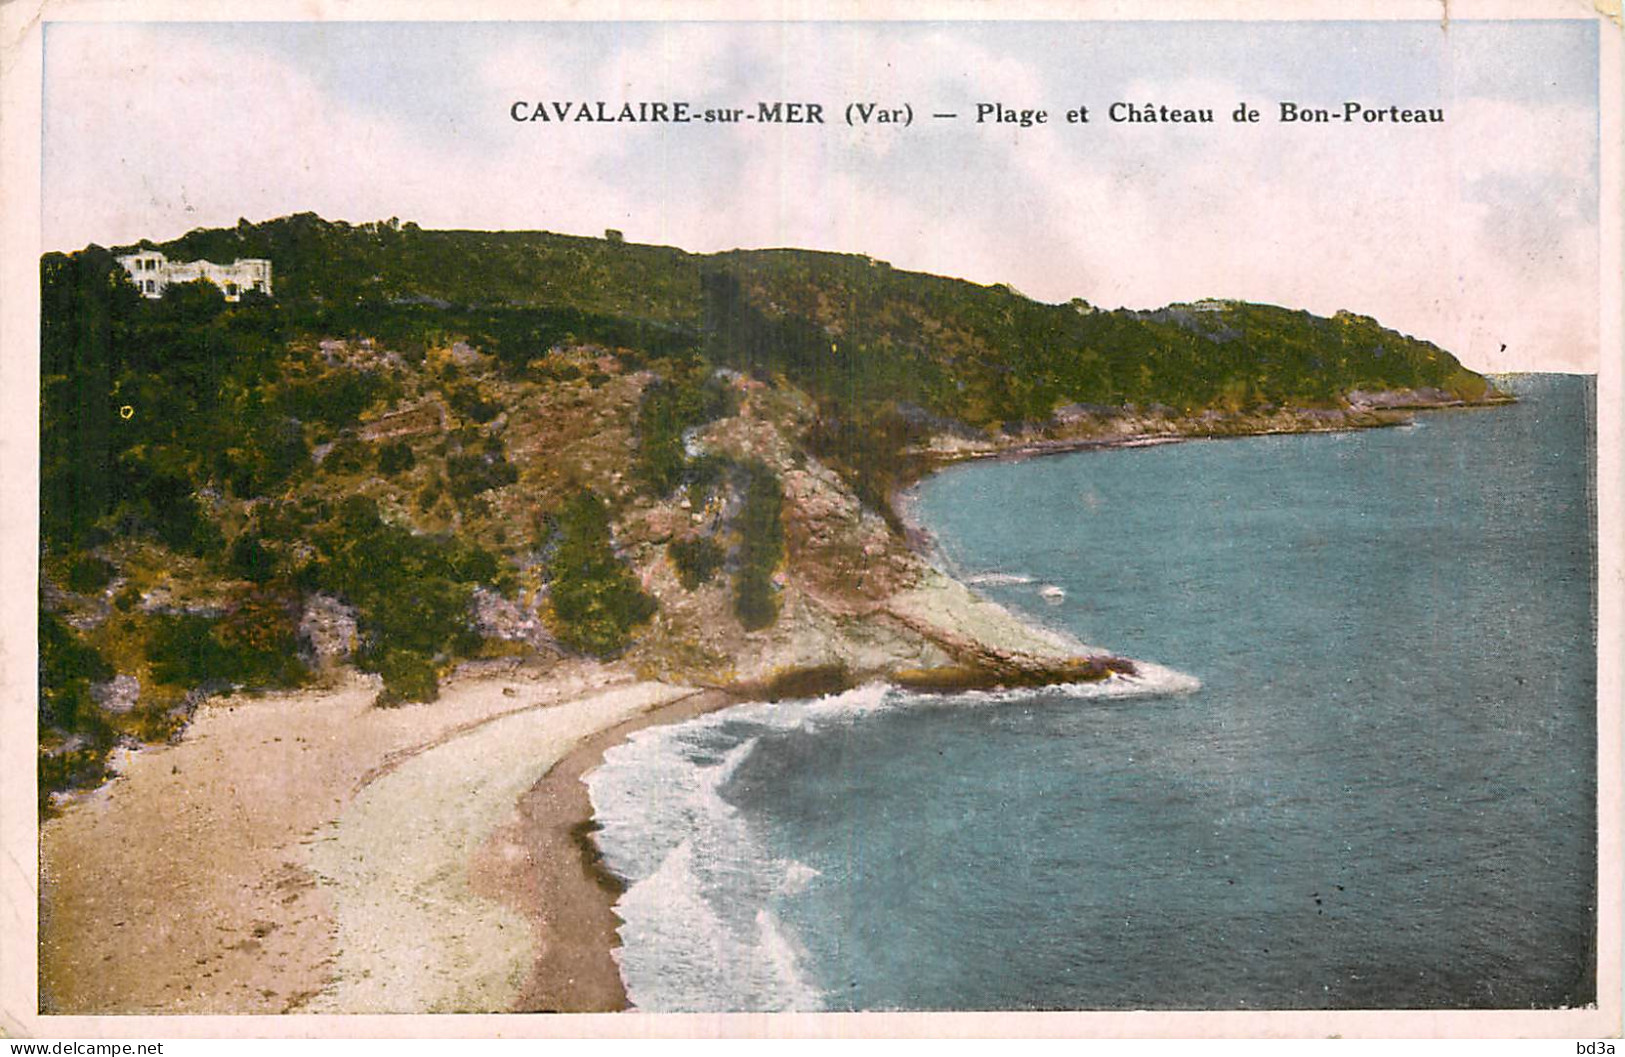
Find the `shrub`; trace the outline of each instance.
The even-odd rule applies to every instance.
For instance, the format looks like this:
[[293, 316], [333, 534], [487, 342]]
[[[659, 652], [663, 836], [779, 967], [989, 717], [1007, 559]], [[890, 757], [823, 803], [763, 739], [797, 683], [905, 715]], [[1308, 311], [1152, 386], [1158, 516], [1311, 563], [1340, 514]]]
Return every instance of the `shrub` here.
[[377, 457], [377, 468], [380, 473], [391, 476], [411, 470], [416, 464], [415, 454], [409, 444], [403, 441], [398, 441], [384, 446], [379, 450]]
[[494, 401], [486, 399], [476, 385], [469, 384], [450, 388], [447, 397], [452, 408], [461, 416], [482, 424], [491, 421], [501, 410], [501, 405]]
[[156, 473], [142, 479], [147, 467], [139, 465], [127, 467], [132, 490], [125, 500], [125, 511], [133, 525], [148, 529], [165, 545], [178, 552], [201, 556], [216, 553], [222, 542], [218, 528], [208, 517], [187, 479], [173, 473]]
[[329, 473], [358, 473], [364, 471], [366, 463], [365, 450], [360, 441], [352, 437], [342, 437], [334, 443], [322, 462], [322, 468]]
[[655, 494], [666, 495], [681, 482], [690, 467], [681, 436], [688, 429], [731, 413], [731, 393], [713, 381], [697, 384], [687, 380], [680, 382], [657, 382], [646, 389], [639, 407], [637, 465], [639, 475]]
[[680, 581], [686, 590], [692, 591], [702, 585], [711, 581], [724, 562], [726, 552], [712, 538], [702, 536], [688, 539], [675, 540], [668, 547], [668, 554], [677, 570]]
[[390, 707], [408, 702], [431, 702], [438, 698], [438, 675], [434, 662], [416, 653], [397, 649], [384, 649], [363, 659], [363, 669], [377, 672], [382, 677], [383, 689], [374, 703], [381, 707]]
[[294, 591], [257, 588], [238, 597], [229, 613], [217, 623], [212, 633], [225, 652], [230, 669], [223, 677], [233, 682], [254, 686], [289, 687], [302, 684], [306, 673], [298, 655], [298, 627], [302, 608], [300, 595]]
[[110, 563], [93, 555], [84, 555], [72, 562], [67, 572], [67, 587], [76, 593], [85, 594], [98, 593], [110, 583], [117, 571]]
[[310, 464], [310, 449], [300, 422], [289, 418], [256, 421], [244, 429], [234, 445], [221, 452], [217, 460], [217, 468], [239, 498], [270, 494]]
[[38, 635], [39, 649], [38, 674], [39, 678], [38, 721], [40, 728], [54, 727], [67, 731], [81, 730], [95, 725], [97, 718], [90, 704], [90, 684], [111, 678], [114, 672], [110, 664], [93, 648], [86, 644], [56, 615], [40, 609]]
[[738, 571], [735, 576], [734, 608], [736, 615], [747, 630], [757, 630], [771, 625], [777, 619], [779, 607], [771, 577], [783, 555], [782, 488], [776, 476], [761, 465], [749, 470], [750, 478], [738, 523], [741, 536]]
[[288, 416], [306, 422], [318, 422], [340, 427], [353, 423], [366, 408], [376, 402], [391, 400], [399, 395], [400, 385], [395, 380], [370, 372], [340, 368], [327, 371], [312, 378], [287, 380], [280, 385], [277, 403], [278, 409]]
[[460, 453], [449, 455], [446, 461], [446, 468], [450, 491], [455, 499], [462, 501], [486, 491], [515, 482], [518, 478], [518, 471], [502, 454], [487, 452], [482, 454]]
[[265, 547], [258, 536], [247, 531], [237, 537], [229, 551], [227, 566], [229, 571], [242, 578], [257, 583], [265, 583], [273, 577], [275, 572], [275, 555]]
[[636, 579], [612, 550], [608, 512], [602, 499], [590, 491], [581, 491], [570, 499], [557, 519], [558, 540], [550, 564], [551, 580], [550, 595], [552, 622], [559, 641], [572, 648], [603, 658], [619, 652], [629, 643], [632, 629], [650, 619], [657, 609], [655, 600], [643, 592]]
[[298, 595], [258, 590], [240, 598], [226, 617], [217, 619], [195, 614], [166, 615], [155, 618], [144, 649], [155, 681], [175, 686], [192, 687], [217, 681], [259, 687], [290, 687], [303, 681], [304, 671], [297, 654]]
[[480, 645], [468, 616], [474, 584], [492, 582], [498, 574], [498, 562], [493, 554], [459, 539], [416, 535], [402, 527], [383, 523], [374, 500], [354, 495], [342, 503], [333, 522], [318, 540], [324, 558], [318, 579], [322, 587], [347, 599], [357, 610], [361, 631], [368, 644], [357, 663], [364, 670], [380, 672], [386, 679], [386, 696], [396, 700], [432, 700], [434, 670], [442, 660], [471, 653]]

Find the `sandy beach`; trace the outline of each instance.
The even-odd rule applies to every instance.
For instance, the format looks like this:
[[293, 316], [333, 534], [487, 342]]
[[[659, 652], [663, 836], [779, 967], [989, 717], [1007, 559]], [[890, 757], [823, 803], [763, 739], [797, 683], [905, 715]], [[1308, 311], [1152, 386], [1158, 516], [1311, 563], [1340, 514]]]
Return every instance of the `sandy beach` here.
[[[451, 682], [434, 704], [375, 710], [375, 682], [355, 676], [331, 689], [226, 698], [204, 707], [179, 743], [134, 753], [117, 779], [45, 823], [41, 836], [40, 1007], [54, 1013], [252, 1013], [450, 1008], [507, 1009], [531, 967], [527, 923], [500, 902], [464, 894], [467, 862], [486, 835], [512, 817], [519, 796], [583, 738], [692, 690], [639, 682], [624, 670], [583, 662], [565, 662], [549, 670]], [[485, 931], [513, 936], [485, 950]], [[361, 930], [369, 920], [379, 929], [369, 944]], [[369, 896], [356, 885], [385, 885]]]

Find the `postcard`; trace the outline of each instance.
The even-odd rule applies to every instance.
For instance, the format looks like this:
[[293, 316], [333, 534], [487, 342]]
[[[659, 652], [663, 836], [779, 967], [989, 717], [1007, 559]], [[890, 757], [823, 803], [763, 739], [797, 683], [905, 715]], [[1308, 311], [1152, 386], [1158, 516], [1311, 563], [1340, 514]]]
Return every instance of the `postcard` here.
[[414, 8], [59, 4], [6, 9], [5, 505], [4, 1030], [26, 1037], [601, 1035], [1617, 1036], [1620, 1029], [1620, 20], [1585, 4], [1097, 6], [829, 8], [785, 18], [701, 6]]

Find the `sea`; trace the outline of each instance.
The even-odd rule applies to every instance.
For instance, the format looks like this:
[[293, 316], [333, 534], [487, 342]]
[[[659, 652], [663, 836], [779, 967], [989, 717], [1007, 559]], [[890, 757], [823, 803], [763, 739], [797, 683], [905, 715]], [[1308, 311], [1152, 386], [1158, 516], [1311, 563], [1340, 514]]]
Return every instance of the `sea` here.
[[743, 705], [635, 734], [588, 777], [606, 864], [627, 881], [617, 957], [632, 1005], [646, 1011], [1546, 1008], [1589, 1004], [1595, 999], [1596, 749], [1595, 381], [1587, 376], [1527, 375], [1506, 379], [1517, 405], [1419, 414], [1409, 427], [1189, 442], [955, 466], [924, 481], [910, 498], [945, 567], [1002, 605], [1081, 640], [1185, 675], [1106, 687], [916, 696], [877, 683], [823, 699]]

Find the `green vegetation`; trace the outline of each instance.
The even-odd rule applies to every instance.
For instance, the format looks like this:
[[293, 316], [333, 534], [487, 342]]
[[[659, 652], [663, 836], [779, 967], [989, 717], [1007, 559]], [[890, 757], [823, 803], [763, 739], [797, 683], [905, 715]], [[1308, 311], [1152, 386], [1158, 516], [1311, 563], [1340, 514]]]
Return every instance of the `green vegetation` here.
[[384, 680], [384, 702], [434, 699], [435, 682], [423, 673], [434, 672], [439, 664], [472, 654], [480, 644], [467, 619], [474, 587], [496, 581], [499, 567], [494, 555], [460, 538], [419, 535], [382, 519], [376, 502], [364, 496], [345, 498], [332, 518], [314, 536], [322, 557], [310, 576], [318, 586], [348, 600], [357, 610], [363, 645], [356, 662], [364, 670], [380, 673]]
[[447, 394], [449, 404], [460, 415], [480, 425], [492, 420], [501, 410], [500, 405], [484, 396], [476, 385], [469, 384], [451, 387]]
[[297, 630], [298, 614], [297, 597], [282, 592], [260, 591], [240, 597], [232, 612], [218, 619], [192, 614], [161, 615], [153, 617], [145, 651], [155, 681], [182, 688], [211, 684], [289, 687], [303, 683], [306, 672], [298, 657]]
[[478, 494], [515, 482], [518, 476], [516, 468], [507, 460], [501, 442], [492, 437], [479, 450], [450, 452], [445, 460], [450, 493], [458, 502], [465, 502]]
[[379, 472], [386, 475], [393, 476], [409, 471], [416, 466], [416, 457], [411, 447], [403, 441], [381, 446], [377, 456], [377, 467]]
[[55, 614], [41, 608], [39, 612], [39, 721], [42, 735], [51, 728], [71, 733], [101, 733], [104, 729], [91, 702], [90, 685], [113, 677], [113, 669], [100, 653], [86, 644]]
[[408, 650], [383, 647], [370, 650], [366, 655], [366, 665], [380, 675], [385, 688], [377, 703], [384, 707], [409, 702], [430, 702], [438, 698], [438, 670], [432, 659]]
[[99, 592], [111, 582], [115, 574], [115, 568], [108, 562], [92, 555], [84, 555], [73, 561], [68, 570], [66, 582], [69, 589], [84, 594]]
[[655, 495], [667, 495], [682, 482], [691, 470], [691, 461], [686, 457], [682, 435], [688, 429], [733, 413], [733, 402], [728, 391], [715, 380], [704, 377], [703, 367], [691, 365], [673, 381], [659, 381], [645, 389], [639, 410], [637, 472]]
[[686, 590], [692, 591], [712, 580], [723, 565], [726, 555], [725, 550], [710, 537], [700, 536], [691, 538], [675, 540], [668, 545], [668, 554], [677, 570], [680, 582]]
[[643, 592], [636, 578], [613, 551], [609, 515], [602, 498], [590, 491], [577, 492], [555, 519], [557, 536], [549, 565], [551, 624], [561, 644], [598, 657], [614, 656], [629, 644], [632, 630], [650, 619], [657, 610], [655, 599]]
[[779, 479], [764, 467], [757, 465], [746, 469], [749, 479], [745, 491], [743, 507], [736, 523], [741, 537], [738, 555], [738, 569], [734, 578], [734, 612], [746, 630], [758, 630], [772, 625], [778, 617], [778, 602], [772, 577], [785, 552], [782, 520], [783, 494]]
[[233, 542], [226, 565], [227, 570], [246, 580], [263, 584], [272, 579], [275, 574], [276, 555], [266, 548], [259, 537], [246, 531]]
[[[42, 607], [39, 611], [39, 692], [38, 727], [41, 749], [37, 773], [42, 805], [47, 792], [98, 779], [113, 734], [92, 700], [90, 685], [111, 678], [115, 671], [101, 654], [81, 641], [60, 618]], [[54, 737], [61, 739], [54, 745], [47, 744]]]

